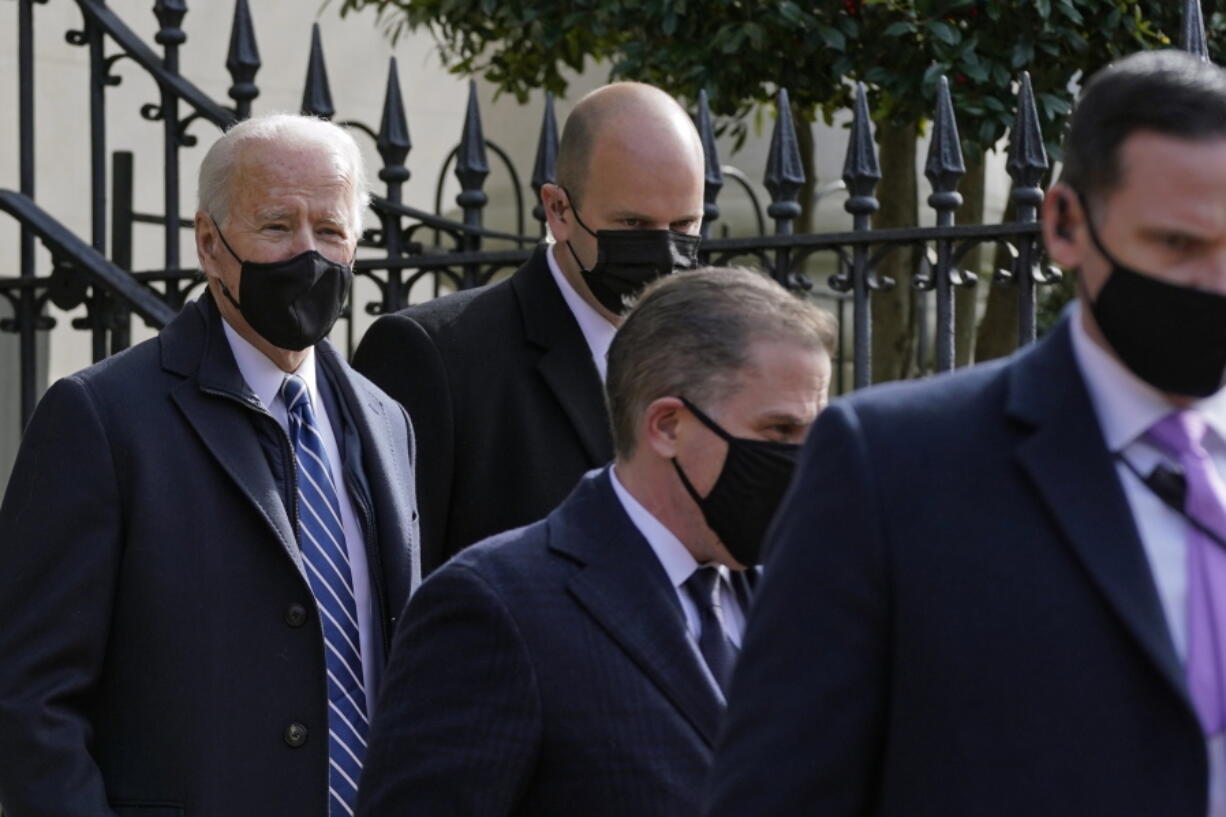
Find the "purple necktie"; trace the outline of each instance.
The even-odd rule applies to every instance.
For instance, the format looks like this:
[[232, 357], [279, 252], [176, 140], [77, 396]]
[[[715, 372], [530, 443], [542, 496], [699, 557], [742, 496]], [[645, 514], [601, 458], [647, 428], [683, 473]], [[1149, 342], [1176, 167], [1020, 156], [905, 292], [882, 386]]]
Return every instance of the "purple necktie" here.
[[[1186, 669], [1189, 690], [1205, 734], [1210, 737], [1226, 729], [1226, 575], [1226, 551], [1195, 526], [1187, 524], [1187, 650]], [[1206, 428], [1204, 417], [1196, 411], [1186, 410], [1166, 415], [1149, 429], [1148, 437], [1178, 459], [1186, 480], [1185, 512], [1210, 529], [1226, 537], [1226, 486], [1202, 444]]]

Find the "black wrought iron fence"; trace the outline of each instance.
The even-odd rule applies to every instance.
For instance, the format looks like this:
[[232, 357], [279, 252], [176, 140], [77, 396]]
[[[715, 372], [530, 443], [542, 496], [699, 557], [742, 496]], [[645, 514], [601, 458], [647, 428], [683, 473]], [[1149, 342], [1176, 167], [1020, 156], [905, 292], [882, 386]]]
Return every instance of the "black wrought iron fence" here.
[[[179, 48], [185, 41], [186, 0], [155, 1], [159, 55], [101, 0], [76, 0], [83, 26], [67, 33], [68, 43], [89, 49], [90, 238], [80, 238], [36, 204], [35, 149], [34, 11], [44, 0], [17, 0], [20, 190], [0, 190], [0, 209], [17, 219], [21, 227], [19, 275], [0, 278], [0, 294], [11, 303], [13, 316], [0, 322], [0, 330], [19, 335], [22, 424], [28, 420], [36, 401], [36, 335], [54, 327], [48, 303], [68, 311], [84, 304], [87, 315], [73, 326], [91, 333], [94, 360], [128, 346], [134, 316], [157, 328], [165, 324], [201, 283], [197, 270], [181, 263], [179, 232], [192, 226], [181, 214], [180, 152], [197, 144], [190, 130], [199, 122], [221, 129], [249, 116], [259, 91], [254, 79], [261, 68], [248, 1], [236, 0], [226, 67], [232, 79], [229, 106], [215, 101], [179, 72]], [[873, 230], [872, 220], [879, 207], [875, 193], [880, 175], [864, 86], [857, 87], [843, 177], [853, 229], [845, 232], [801, 234], [794, 232], [805, 176], [785, 90], [780, 90], [763, 183], [771, 198], [764, 208], [743, 172], [721, 165], [706, 97], [699, 98], [695, 117], [706, 155], [703, 259], [712, 263], [754, 263], [794, 290], [826, 289], [839, 300], [840, 319], [851, 321], [851, 381], [856, 388], [870, 382], [873, 296], [895, 285], [880, 270], [883, 259], [905, 248], [917, 248], [925, 260], [913, 283], [935, 300], [934, 369], [954, 367], [954, 288], [974, 285], [974, 274], [962, 269], [967, 253], [984, 244], [1004, 249], [1012, 263], [995, 273], [996, 282], [1015, 286], [1019, 309], [1018, 344], [1035, 338], [1037, 290], [1058, 278], [1043, 262], [1036, 217], [1048, 164], [1029, 77], [1020, 78], [1007, 165], [1016, 220], [992, 225], [955, 225], [959, 182], [965, 170], [948, 84], [940, 83], [926, 168], [936, 226]], [[510, 155], [484, 134], [474, 84], [458, 145], [440, 171], [433, 213], [410, 206], [402, 199], [411, 141], [394, 57], [390, 62], [383, 109], [378, 129], [352, 119], [339, 122], [372, 138], [383, 163], [377, 175], [385, 187], [370, 205], [380, 226], [365, 233], [356, 273], [376, 285], [378, 300], [352, 305], [375, 315], [404, 307], [418, 281], [432, 279], [434, 292], [480, 285], [524, 261], [544, 231], [544, 214], [538, 202], [529, 213], [538, 226], [528, 229], [524, 189]], [[107, 90], [120, 82], [113, 69], [120, 60], [130, 60], [157, 83], [158, 100], [142, 107], [141, 116], [162, 125], [163, 212], [146, 214], [133, 208], [134, 155], [107, 151]], [[484, 228], [490, 153], [505, 165], [512, 179], [517, 233]], [[758, 234], [745, 237], [714, 236], [721, 192], [729, 180], [748, 193], [755, 211]], [[314, 29], [301, 110], [330, 119], [336, 117], [317, 25]], [[529, 185], [535, 203], [542, 185], [553, 180], [559, 137], [551, 98], [547, 98]], [[161, 268], [133, 271], [133, 231], [138, 223], [162, 226], [164, 250]], [[1198, 0], [1186, 0], [1185, 48], [1206, 54]], [[459, 180], [461, 222], [441, 217], [442, 189], [448, 170]], [[817, 282], [805, 271], [816, 254], [832, 255], [835, 273]], [[52, 254], [50, 275], [36, 275], [35, 239]], [[489, 249], [496, 240], [512, 249]]]

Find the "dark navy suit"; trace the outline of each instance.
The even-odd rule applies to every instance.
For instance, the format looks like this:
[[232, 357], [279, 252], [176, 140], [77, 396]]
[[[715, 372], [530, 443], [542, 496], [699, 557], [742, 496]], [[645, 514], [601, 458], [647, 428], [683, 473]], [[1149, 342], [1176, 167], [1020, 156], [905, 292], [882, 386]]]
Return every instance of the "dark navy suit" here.
[[[34, 815], [189, 817], [327, 817], [328, 735], [323, 640], [311, 592], [303, 574], [288, 492], [291, 451], [285, 435], [241, 378], [212, 300], [207, 296], [187, 307], [158, 337], [54, 384], [30, 422], [0, 510], [0, 802], [7, 817]], [[352, 499], [364, 524], [376, 650], [385, 651], [397, 616], [419, 576], [411, 428], [402, 408], [355, 373], [325, 341], [315, 348], [322, 390], [339, 425], [337, 438]]]
[[872, 389], [830, 406], [812, 430], [791, 492], [773, 529], [765, 573], [731, 690], [727, 725], [710, 783], [714, 817], [806, 815], [908, 817], [1086, 817], [1093, 815], [1206, 816], [1207, 771], [1205, 746], [1132, 514], [1076, 363], [1066, 322], [1013, 360], [923, 382]]
[[473, 545], [428, 578], [412, 599], [396, 637], [359, 796], [359, 814], [367, 817], [405, 815], [481, 816], [683, 817], [696, 815], [724, 701], [688, 633], [676, 594], [655, 554], [622, 509], [605, 470], [585, 475], [569, 498], [545, 520]]

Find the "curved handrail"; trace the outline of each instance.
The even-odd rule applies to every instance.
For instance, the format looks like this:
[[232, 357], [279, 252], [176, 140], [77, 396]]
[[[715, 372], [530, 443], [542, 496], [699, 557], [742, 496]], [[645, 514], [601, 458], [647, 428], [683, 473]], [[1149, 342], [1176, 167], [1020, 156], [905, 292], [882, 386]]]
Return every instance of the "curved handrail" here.
[[202, 117], [224, 130], [239, 120], [234, 112], [220, 105], [194, 84], [179, 74], [169, 71], [163, 66], [161, 58], [113, 11], [97, 0], [76, 0], [79, 7], [88, 20], [101, 29], [115, 41], [127, 54], [147, 71], [159, 85], [170, 90], [180, 99], [186, 102]]
[[176, 316], [176, 312], [153, 293], [141, 285], [127, 272], [110, 261], [26, 196], [13, 190], [0, 189], [0, 210], [13, 216], [18, 222], [32, 230], [53, 254], [69, 259], [76, 268], [128, 303], [133, 311], [154, 327], [160, 329]]
[[464, 224], [400, 203], [396, 203], [382, 197], [371, 196], [371, 205], [375, 210], [395, 214], [403, 215], [417, 220], [428, 227], [513, 242], [523, 245], [539, 243], [540, 237], [509, 233]]

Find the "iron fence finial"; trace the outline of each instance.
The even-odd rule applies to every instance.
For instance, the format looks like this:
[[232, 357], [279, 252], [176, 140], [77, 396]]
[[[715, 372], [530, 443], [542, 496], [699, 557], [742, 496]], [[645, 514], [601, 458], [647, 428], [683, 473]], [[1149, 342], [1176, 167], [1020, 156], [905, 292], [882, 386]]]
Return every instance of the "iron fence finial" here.
[[182, 22], [188, 10], [185, 0], [157, 0], [154, 5], [153, 10], [159, 23], [160, 29], [155, 36], [155, 41], [164, 46], [175, 46], [182, 45], [186, 40], [186, 34], [181, 27]]
[[1204, 22], [1200, 0], [1185, 0], [1184, 9], [1181, 47], [1185, 51], [1199, 57], [1206, 62], [1210, 61], [1210, 57], [1207, 44]]
[[851, 129], [843, 172], [843, 179], [849, 195], [844, 208], [854, 216], [868, 216], [879, 210], [879, 203], [873, 194], [881, 176], [874, 140], [872, 123], [868, 107], [866, 86], [858, 82]]
[[787, 90], [781, 88], [777, 95], [777, 115], [766, 164], [764, 183], [772, 198], [767, 214], [781, 225], [790, 222], [802, 213], [797, 197], [805, 181], [805, 175], [794, 124]]
[[469, 94], [466, 114], [457, 156], [455, 174], [462, 187], [462, 192], [457, 198], [457, 203], [463, 208], [481, 207], [486, 203], [488, 197], [480, 190], [489, 171], [476, 84], [475, 80], [470, 80]]
[[925, 174], [933, 187], [933, 193], [929, 198], [929, 204], [939, 211], [954, 210], [962, 204], [962, 197], [956, 190], [959, 181], [966, 172], [954, 110], [947, 77], [942, 76], [938, 87], [937, 108], [933, 125], [933, 131], [925, 167]]
[[1006, 169], [1014, 183], [1013, 199], [1020, 206], [1036, 207], [1042, 200], [1042, 192], [1039, 186], [1049, 166], [1029, 72], [1022, 72], [1016, 118], [1011, 134]]
[[410, 172], [405, 165], [405, 160], [412, 146], [398, 78], [397, 61], [395, 57], [389, 59], [389, 70], [384, 103], [379, 131], [377, 135], [376, 145], [384, 164], [379, 173], [380, 180], [390, 183], [402, 183], [410, 179]]
[[535, 194], [536, 202], [533, 209], [533, 217], [543, 224], [545, 220], [545, 211], [540, 199], [540, 191], [544, 184], [556, 182], [556, 165], [559, 142], [553, 94], [548, 91], [545, 96], [545, 105], [530, 184]]
[[324, 119], [330, 120], [335, 113], [324, 58], [319, 24], [315, 22], [312, 26], [311, 43], [307, 74], [302, 102], [301, 111], [304, 115], [317, 116]]
[[702, 226], [702, 236], [708, 238], [712, 222], [719, 218], [720, 211], [716, 202], [724, 184], [724, 180], [716, 143], [715, 131], [712, 122], [707, 91], [704, 87], [700, 92], [698, 98], [697, 127], [704, 153], [704, 216]]
[[251, 102], [259, 95], [259, 90], [254, 81], [255, 76], [261, 66], [261, 62], [255, 37], [252, 20], [247, 0], [236, 0], [226, 63], [226, 67], [232, 78], [232, 85], [227, 94], [236, 102], [236, 111], [239, 119], [249, 118]]

